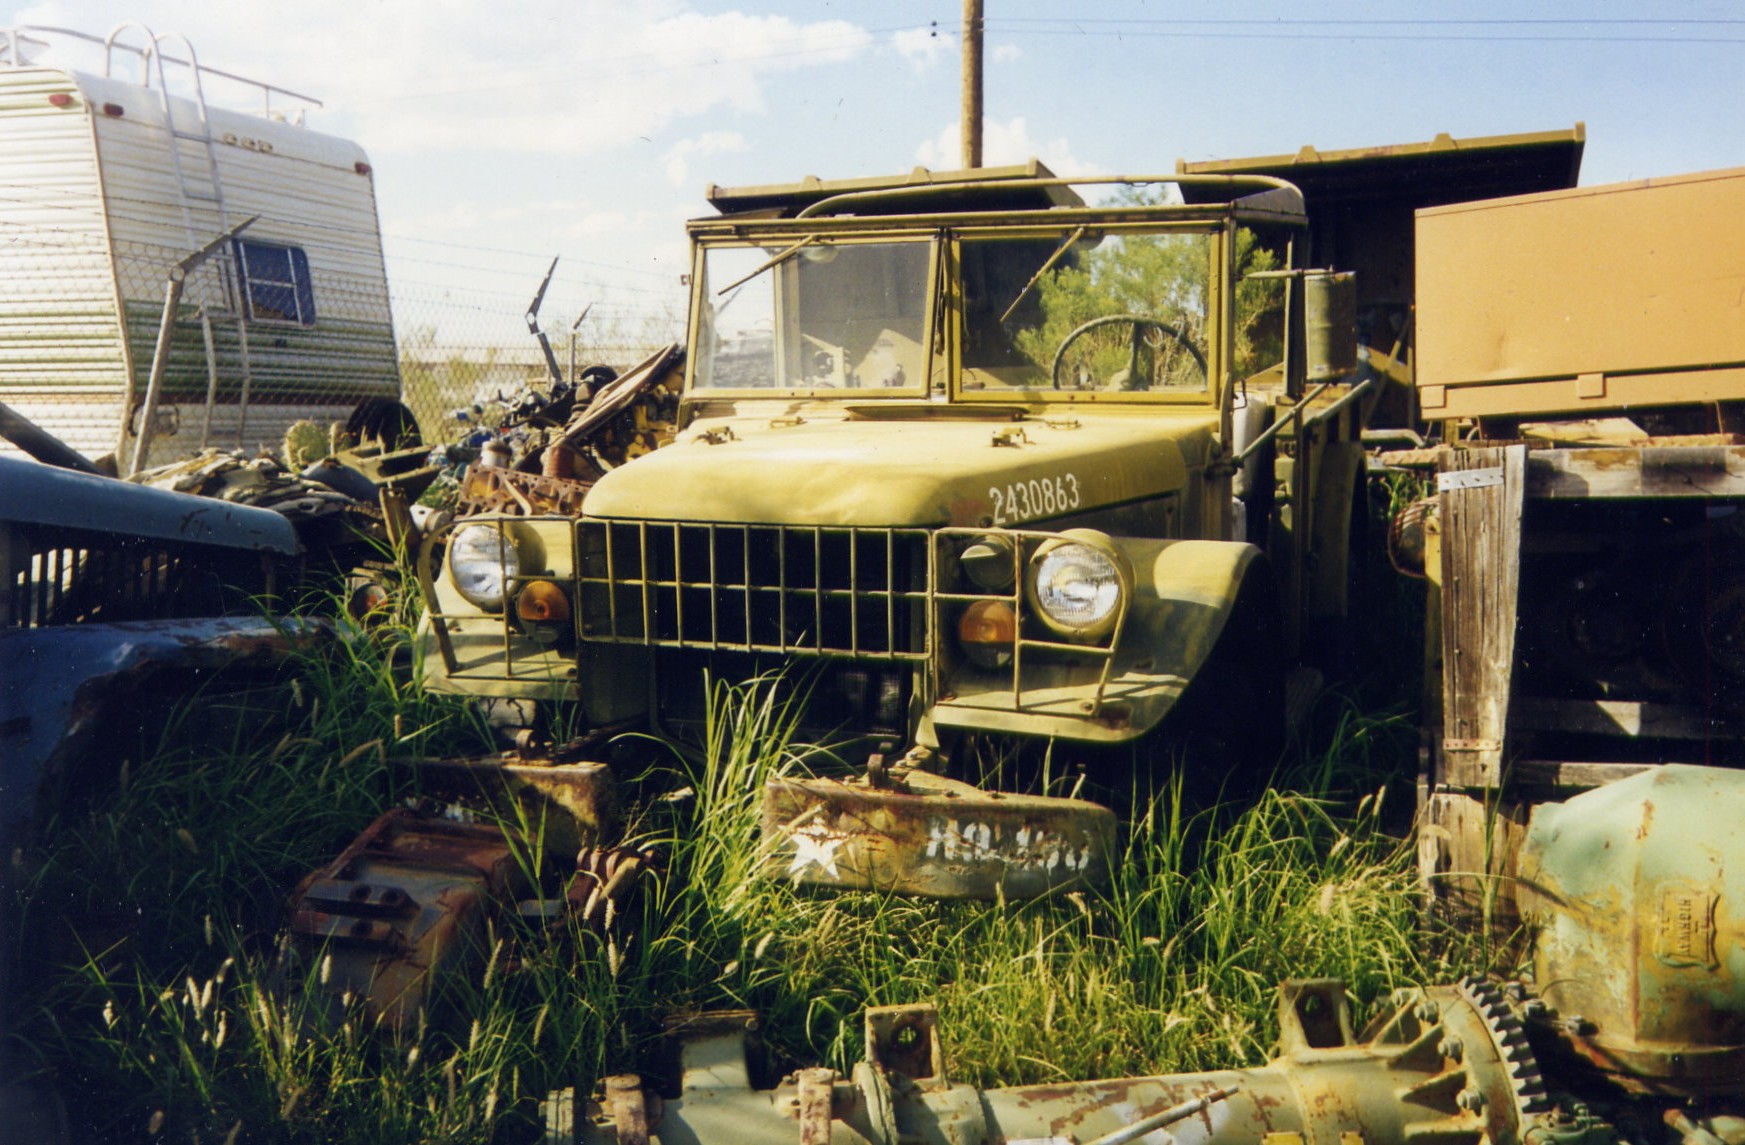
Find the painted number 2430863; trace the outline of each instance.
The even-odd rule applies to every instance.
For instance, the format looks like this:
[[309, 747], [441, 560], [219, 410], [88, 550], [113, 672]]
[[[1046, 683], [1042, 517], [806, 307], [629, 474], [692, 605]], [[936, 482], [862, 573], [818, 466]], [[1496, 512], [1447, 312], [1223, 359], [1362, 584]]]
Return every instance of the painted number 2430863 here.
[[989, 497], [993, 504], [993, 525], [1004, 525], [1033, 518], [1053, 515], [1078, 508], [1081, 500], [1079, 480], [1075, 474], [1067, 473], [1059, 476], [1017, 481], [1006, 485], [989, 487]]

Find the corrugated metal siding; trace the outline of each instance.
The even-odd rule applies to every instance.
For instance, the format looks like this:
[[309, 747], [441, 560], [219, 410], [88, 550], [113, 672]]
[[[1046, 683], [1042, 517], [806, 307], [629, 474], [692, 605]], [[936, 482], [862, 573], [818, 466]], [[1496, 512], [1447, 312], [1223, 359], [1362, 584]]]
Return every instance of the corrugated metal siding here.
[[[127, 375], [90, 118], [70, 76], [54, 70], [0, 68], [0, 315], [0, 399], [39, 421], [75, 448], [93, 455], [113, 450], [120, 428], [120, 410]], [[55, 92], [75, 96], [74, 105], [62, 109], [48, 103]]]

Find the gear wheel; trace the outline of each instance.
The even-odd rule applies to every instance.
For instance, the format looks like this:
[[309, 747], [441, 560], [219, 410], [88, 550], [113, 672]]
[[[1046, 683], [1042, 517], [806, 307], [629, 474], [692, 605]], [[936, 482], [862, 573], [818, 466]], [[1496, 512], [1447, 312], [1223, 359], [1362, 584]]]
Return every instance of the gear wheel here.
[[1552, 1108], [1544, 1079], [1530, 1045], [1522, 1022], [1496, 984], [1475, 976], [1465, 976], [1458, 984], [1459, 993], [1477, 1013], [1498, 1050], [1510, 1082], [1517, 1111], [1522, 1119], [1548, 1113]]

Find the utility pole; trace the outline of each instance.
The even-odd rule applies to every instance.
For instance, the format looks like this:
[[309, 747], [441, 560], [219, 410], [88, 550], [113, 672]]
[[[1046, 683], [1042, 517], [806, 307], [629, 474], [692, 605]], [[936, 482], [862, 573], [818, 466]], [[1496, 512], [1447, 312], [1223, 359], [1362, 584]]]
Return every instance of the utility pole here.
[[983, 77], [982, 54], [983, 24], [983, 0], [964, 0], [963, 36], [962, 120], [963, 164], [967, 170], [982, 166]]

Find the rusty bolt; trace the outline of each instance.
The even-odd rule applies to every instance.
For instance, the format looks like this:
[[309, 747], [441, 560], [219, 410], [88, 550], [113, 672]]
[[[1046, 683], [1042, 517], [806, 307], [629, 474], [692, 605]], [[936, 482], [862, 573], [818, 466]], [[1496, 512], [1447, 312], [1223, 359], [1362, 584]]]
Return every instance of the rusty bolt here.
[[1481, 1111], [1485, 1104], [1485, 1097], [1482, 1091], [1475, 1087], [1469, 1086], [1460, 1091], [1456, 1098], [1456, 1105], [1464, 1111], [1475, 1112]]
[[1425, 999], [1419, 1003], [1416, 1009], [1416, 1015], [1422, 1022], [1431, 1023], [1439, 1021], [1441, 1016], [1440, 1008], [1433, 1000]]
[[1458, 1036], [1450, 1035], [1443, 1038], [1438, 1045], [1438, 1052], [1446, 1059], [1456, 1062], [1462, 1061], [1464, 1049], [1464, 1043]]
[[1558, 1025], [1563, 1032], [1571, 1036], [1580, 1037], [1592, 1034], [1595, 1029], [1593, 1024], [1580, 1015], [1569, 1015], [1561, 1020]]

